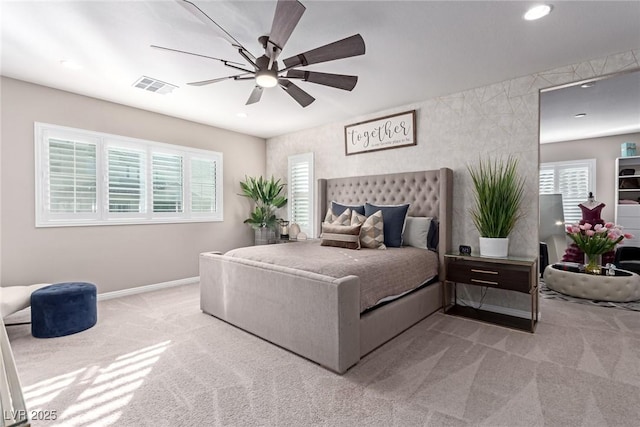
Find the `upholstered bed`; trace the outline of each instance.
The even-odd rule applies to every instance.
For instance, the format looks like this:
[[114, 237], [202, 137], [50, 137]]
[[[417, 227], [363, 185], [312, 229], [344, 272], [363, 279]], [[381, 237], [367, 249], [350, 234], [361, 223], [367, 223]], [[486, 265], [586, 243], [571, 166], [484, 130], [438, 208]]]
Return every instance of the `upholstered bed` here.
[[[200, 255], [201, 309], [205, 312], [296, 353], [338, 373], [343, 373], [368, 353], [440, 308], [442, 304], [442, 285], [423, 272], [425, 284], [389, 302], [377, 305], [380, 296], [367, 288], [371, 278], [366, 267], [356, 270], [343, 270], [319, 265], [302, 267], [299, 260], [294, 259], [281, 262], [287, 251], [298, 251], [301, 260], [308, 251], [332, 251], [328, 256], [357, 259], [361, 263], [366, 259], [395, 258], [395, 266], [401, 265], [402, 254], [424, 251], [422, 256], [437, 258], [437, 271], [441, 278], [444, 273], [443, 257], [451, 244], [452, 170], [443, 168], [438, 170], [318, 180], [316, 210], [320, 222], [332, 201], [349, 205], [371, 203], [382, 205], [409, 203], [408, 217], [437, 217], [439, 243], [436, 257], [426, 249], [402, 248], [352, 250], [336, 248], [312, 248], [317, 242], [291, 243], [244, 251], [240, 249], [224, 254], [218, 252], [204, 253]], [[343, 271], [359, 271], [359, 276]]]

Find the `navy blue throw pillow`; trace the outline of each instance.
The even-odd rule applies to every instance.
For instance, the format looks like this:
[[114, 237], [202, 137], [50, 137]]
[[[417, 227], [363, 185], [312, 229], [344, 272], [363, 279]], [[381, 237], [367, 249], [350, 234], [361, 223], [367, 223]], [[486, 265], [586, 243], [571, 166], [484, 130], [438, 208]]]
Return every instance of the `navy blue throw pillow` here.
[[357, 212], [362, 215], [365, 215], [365, 209], [364, 205], [344, 205], [334, 201], [330, 202], [332, 203], [331, 209], [334, 215], [338, 216], [342, 214], [347, 208], [351, 209], [353, 213], [353, 211]]
[[365, 214], [367, 217], [378, 211], [382, 211], [384, 230], [384, 242], [387, 247], [402, 247], [402, 235], [407, 214], [409, 206], [409, 204], [397, 205], [375, 205], [367, 203], [365, 205]]
[[438, 221], [434, 218], [430, 223], [430, 227], [428, 232], [427, 241], [427, 248], [435, 251], [438, 247], [439, 241], [439, 225]]

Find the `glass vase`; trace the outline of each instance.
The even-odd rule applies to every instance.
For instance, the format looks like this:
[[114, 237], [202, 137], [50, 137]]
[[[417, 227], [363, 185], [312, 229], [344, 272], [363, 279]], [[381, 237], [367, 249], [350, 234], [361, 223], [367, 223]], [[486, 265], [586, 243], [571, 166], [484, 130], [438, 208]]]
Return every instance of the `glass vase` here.
[[585, 263], [584, 267], [586, 273], [600, 275], [601, 273], [601, 254], [585, 254]]

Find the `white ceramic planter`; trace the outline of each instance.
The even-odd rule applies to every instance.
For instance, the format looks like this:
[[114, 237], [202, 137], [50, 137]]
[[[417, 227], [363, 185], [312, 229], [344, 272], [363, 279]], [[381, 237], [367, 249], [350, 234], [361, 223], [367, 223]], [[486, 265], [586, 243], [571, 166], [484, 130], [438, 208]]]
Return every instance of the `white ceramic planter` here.
[[508, 253], [508, 248], [509, 238], [491, 238], [479, 237], [480, 249], [480, 255], [487, 257], [507, 257]]

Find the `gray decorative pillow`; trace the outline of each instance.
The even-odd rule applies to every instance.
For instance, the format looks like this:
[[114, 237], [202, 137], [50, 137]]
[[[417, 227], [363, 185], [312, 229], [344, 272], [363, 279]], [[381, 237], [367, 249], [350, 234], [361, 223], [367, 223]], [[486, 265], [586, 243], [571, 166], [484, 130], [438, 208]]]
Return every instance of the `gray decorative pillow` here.
[[347, 225], [349, 226], [325, 223], [322, 224], [322, 237], [321, 246], [330, 246], [351, 249], [360, 249], [360, 235], [361, 225]]
[[427, 249], [428, 247], [428, 235], [433, 217], [411, 217], [407, 216], [403, 236], [403, 245]]
[[332, 224], [347, 225], [351, 225], [351, 216], [352, 214], [350, 209], [348, 208], [338, 215], [335, 214], [331, 208], [329, 208], [324, 219], [324, 223]]
[[361, 215], [355, 211], [352, 212], [351, 223], [352, 225], [359, 224], [361, 225], [360, 238], [360, 243], [361, 247], [377, 249], [386, 249], [384, 242], [384, 225], [382, 211], [378, 211], [368, 217]]

